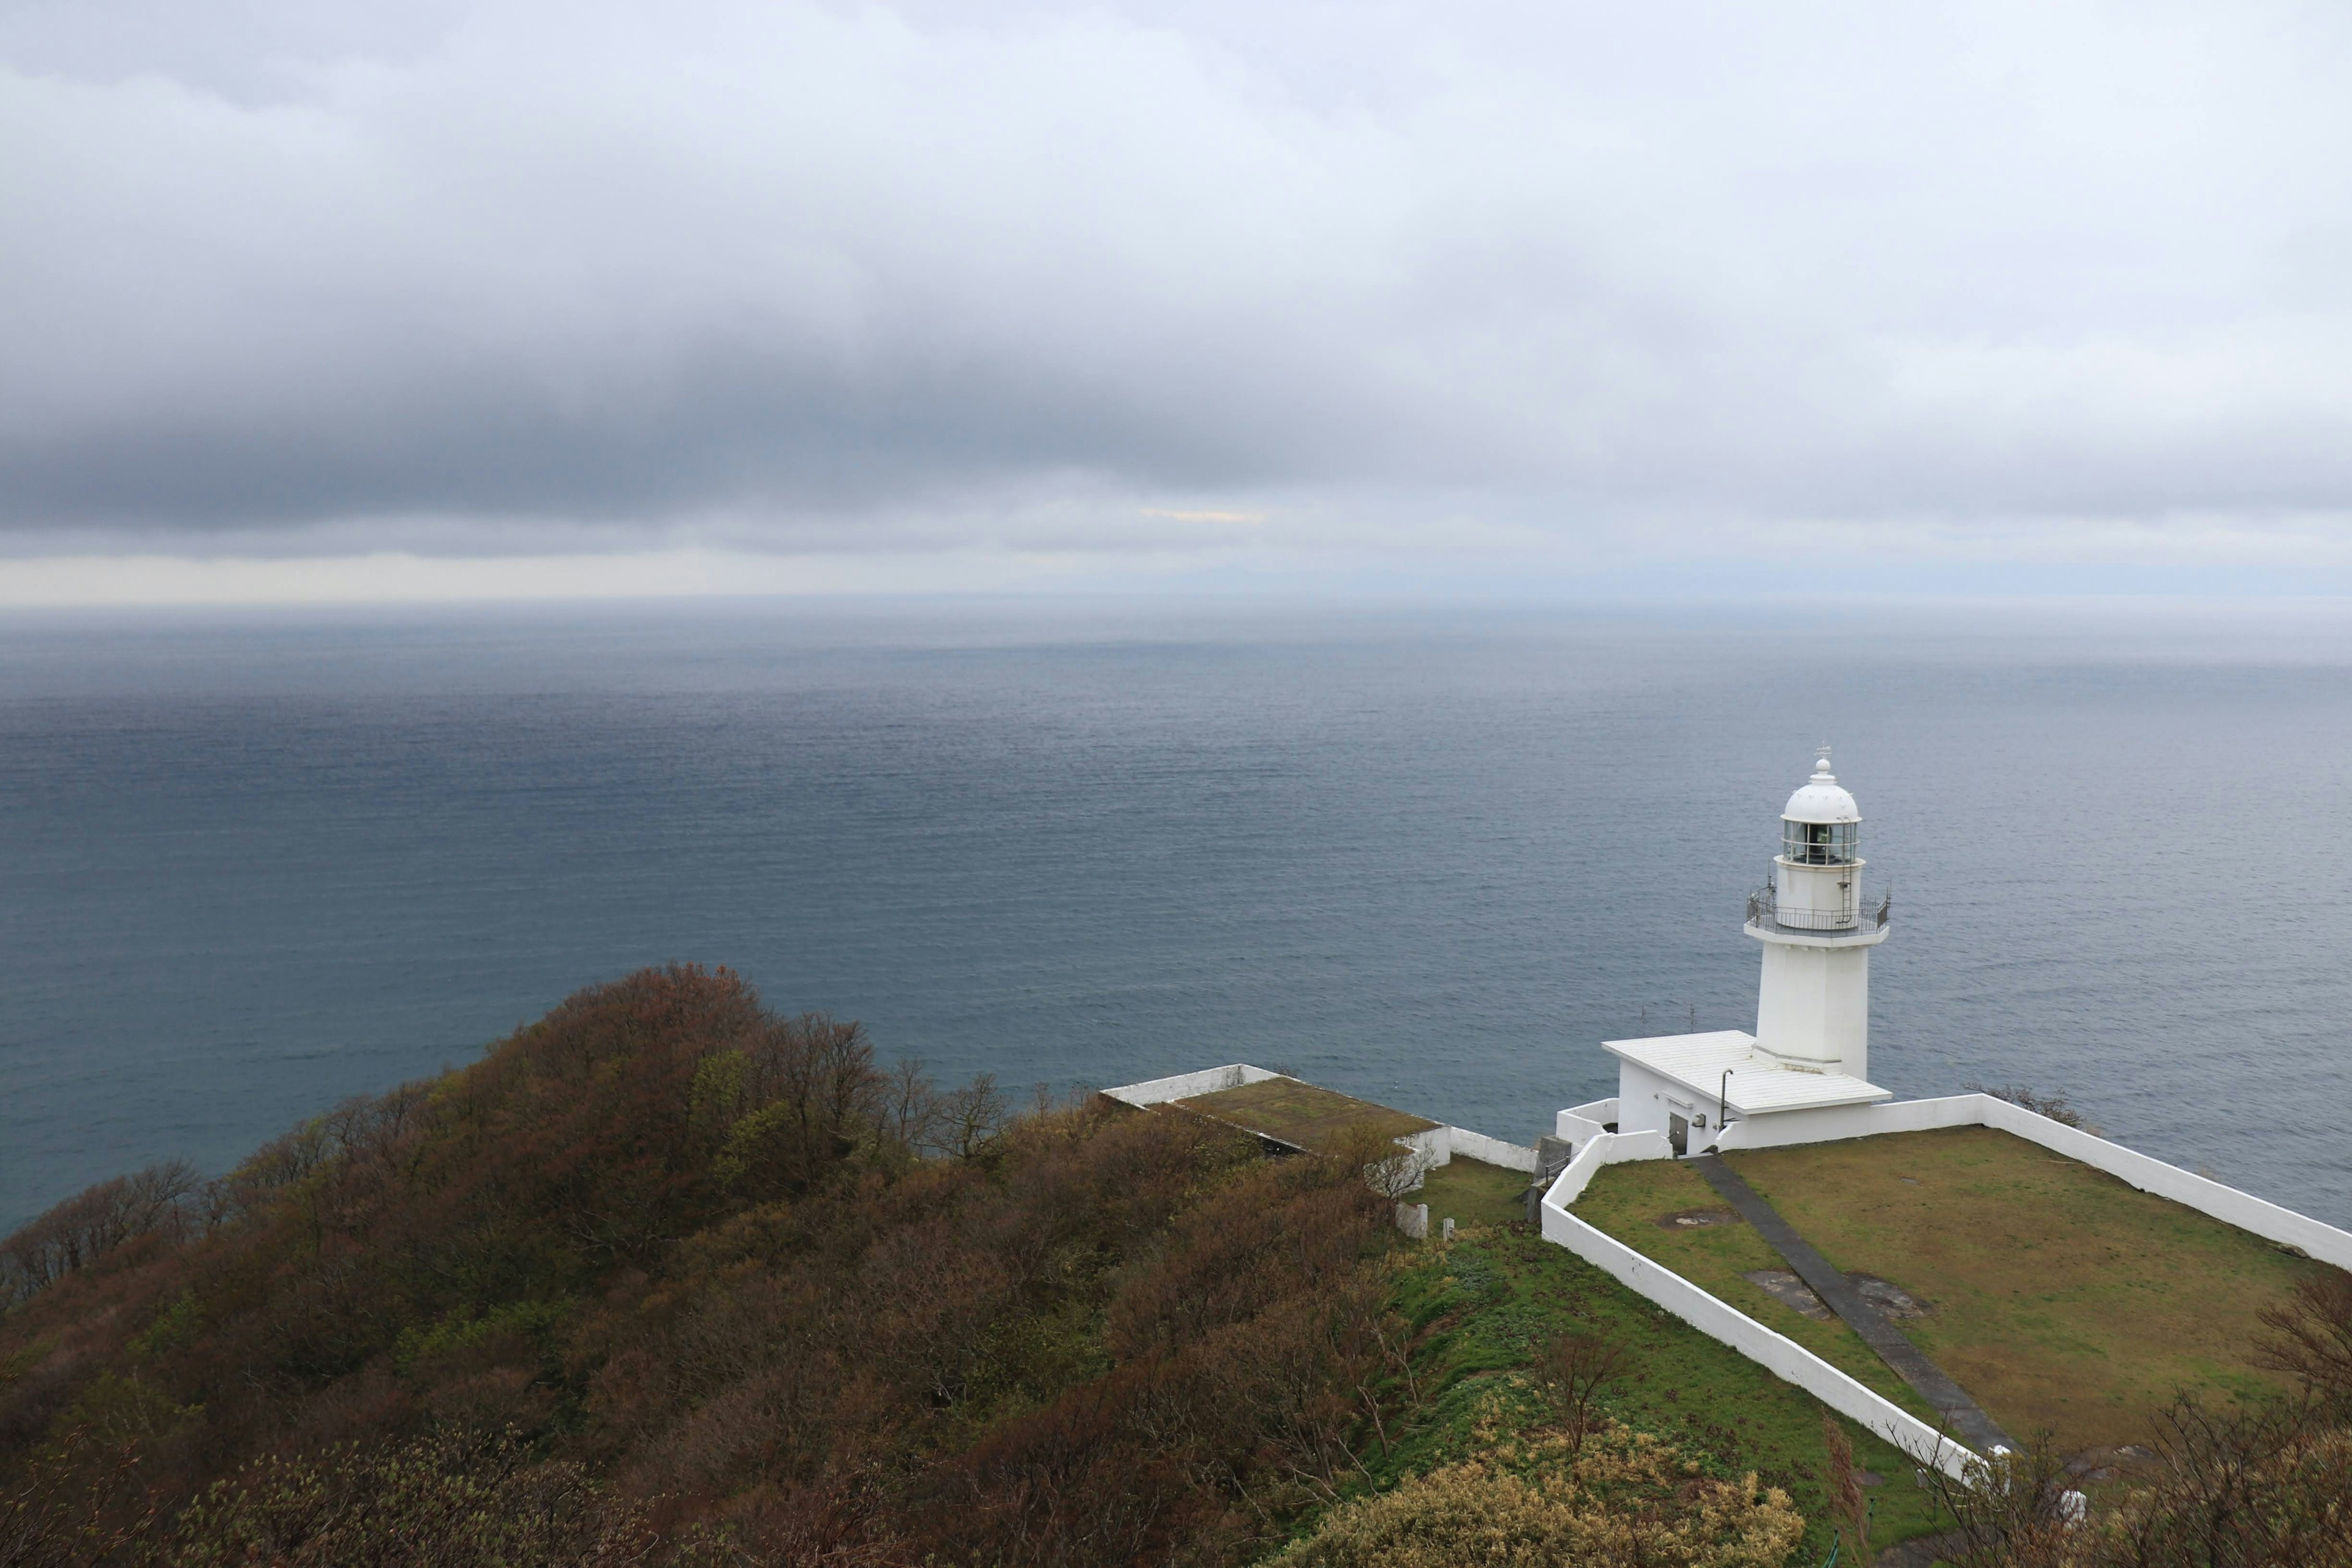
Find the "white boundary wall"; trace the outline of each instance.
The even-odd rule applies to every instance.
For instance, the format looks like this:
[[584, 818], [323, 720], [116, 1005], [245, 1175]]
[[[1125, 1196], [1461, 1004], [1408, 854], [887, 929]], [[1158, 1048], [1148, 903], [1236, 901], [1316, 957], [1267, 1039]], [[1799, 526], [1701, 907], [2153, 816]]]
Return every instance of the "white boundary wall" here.
[[[1816, 1355], [1568, 1212], [1599, 1169], [1611, 1163], [1672, 1157], [1665, 1137], [1654, 1131], [1614, 1135], [1599, 1130], [1601, 1112], [1614, 1106], [1605, 1100], [1559, 1113], [1559, 1137], [1577, 1138], [1577, 1153], [1541, 1201], [1542, 1234], [1693, 1326], [1730, 1346], [1927, 1464], [1965, 1481], [1976, 1456]], [[1726, 1150], [1780, 1146], [1969, 1125], [1987, 1125], [2011, 1133], [2273, 1242], [2293, 1246], [2315, 1258], [2352, 1270], [2352, 1234], [1982, 1093], [1940, 1098], [1743, 1119], [1720, 1133], [1715, 1146]]]
[[1533, 1148], [1517, 1145], [1459, 1127], [1445, 1128], [1449, 1137], [1449, 1156], [1458, 1156], [1508, 1169], [1533, 1174], [1537, 1169], [1537, 1153]]
[[1414, 1151], [1417, 1169], [1422, 1172], [1447, 1165], [1456, 1156], [1531, 1174], [1538, 1169], [1536, 1150], [1517, 1145], [1459, 1127], [1443, 1125], [1397, 1138], [1394, 1142]]
[[1263, 1081], [1286, 1076], [1246, 1064], [1231, 1065], [1122, 1086], [1102, 1091], [1107, 1097], [1135, 1107], [1143, 1108]]
[[1601, 1165], [1627, 1161], [1671, 1157], [1664, 1136], [1654, 1132], [1622, 1135], [1602, 1132], [1586, 1142], [1541, 1201], [1543, 1238], [1562, 1246], [1694, 1327], [1736, 1350], [1892, 1443], [1920, 1463], [1965, 1481], [1979, 1457], [1825, 1361], [1567, 1211]]
[[1438, 1126], [1396, 1138], [1393, 1142], [1415, 1152], [1417, 1168], [1423, 1172], [1450, 1163], [1452, 1156], [1451, 1128]]
[[1554, 1136], [1580, 1147], [1589, 1139], [1601, 1135], [1606, 1130], [1606, 1124], [1617, 1122], [1619, 1100], [1613, 1098], [1596, 1101], [1561, 1110], [1556, 1114]]
[[1719, 1150], [1768, 1147], [1969, 1125], [1986, 1125], [2012, 1134], [2118, 1177], [2131, 1186], [2165, 1197], [2271, 1241], [2297, 1247], [2313, 1258], [2352, 1271], [2352, 1234], [1988, 1095], [1975, 1094], [1751, 1118], [1737, 1121], [1716, 1141]]

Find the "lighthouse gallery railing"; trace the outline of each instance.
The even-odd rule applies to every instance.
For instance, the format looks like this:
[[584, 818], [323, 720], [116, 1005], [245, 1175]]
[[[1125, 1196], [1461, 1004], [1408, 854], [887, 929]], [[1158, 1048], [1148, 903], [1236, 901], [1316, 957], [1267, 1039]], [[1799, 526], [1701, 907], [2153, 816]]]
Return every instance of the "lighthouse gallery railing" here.
[[1800, 934], [1831, 934], [1885, 928], [1891, 917], [1891, 893], [1885, 895], [1874, 914], [1858, 910], [1790, 909], [1784, 912], [1778, 905], [1776, 889], [1769, 885], [1748, 894], [1747, 921], [1766, 930]]

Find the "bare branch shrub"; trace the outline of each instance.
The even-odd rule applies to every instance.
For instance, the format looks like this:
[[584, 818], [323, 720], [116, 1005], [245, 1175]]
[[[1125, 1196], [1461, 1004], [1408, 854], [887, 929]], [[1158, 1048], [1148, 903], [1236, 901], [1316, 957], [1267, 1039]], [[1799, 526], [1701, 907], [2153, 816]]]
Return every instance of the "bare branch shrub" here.
[[1536, 1384], [1551, 1406], [1555, 1419], [1568, 1438], [1571, 1457], [1580, 1452], [1586, 1436], [1601, 1421], [1598, 1400], [1606, 1388], [1624, 1374], [1629, 1361], [1623, 1347], [1612, 1337], [1588, 1333], [1571, 1333], [1554, 1338], [1538, 1352], [1535, 1365]]
[[2352, 1563], [2352, 1430], [2325, 1422], [2317, 1406], [2305, 1400], [2219, 1407], [2184, 1394], [2164, 1414], [2157, 1436], [2158, 1468], [2153, 1480], [2131, 1489], [2084, 1538], [2072, 1561], [2098, 1568], [2309, 1568]]
[[2019, 1450], [1994, 1454], [1969, 1467], [1966, 1479], [1957, 1480], [1938, 1469], [1927, 1472], [1937, 1503], [1954, 1520], [1961, 1543], [1948, 1555], [1951, 1568], [2054, 1568], [2066, 1562], [2071, 1520], [2066, 1497], [2072, 1479], [2049, 1433], [2042, 1433]]
[[1011, 1119], [1010, 1109], [991, 1074], [982, 1073], [969, 1085], [950, 1092], [940, 1100], [934, 1121], [936, 1147], [957, 1159], [971, 1160], [982, 1155], [1003, 1132]]
[[1421, 1187], [1427, 1166], [1427, 1157], [1417, 1150], [1402, 1144], [1377, 1128], [1359, 1124], [1344, 1128], [1318, 1151], [1322, 1158], [1337, 1161], [1360, 1172], [1362, 1180], [1370, 1191], [1393, 1202]]
[[1851, 1443], [1835, 1415], [1825, 1409], [1822, 1417], [1827, 1464], [1824, 1489], [1832, 1518], [1849, 1547], [1848, 1555], [1857, 1568], [1869, 1568], [1872, 1557], [1869, 1507], [1864, 1496], [1858, 1467]]
[[126, 1445], [106, 1451], [84, 1426], [63, 1433], [47, 1452], [36, 1454], [0, 1492], [0, 1568], [82, 1568], [83, 1564], [133, 1555], [151, 1541], [158, 1521], [156, 1509], [138, 1500], [136, 1449]]
[[2301, 1280], [2287, 1301], [2263, 1309], [2259, 1315], [2265, 1331], [2254, 1342], [2254, 1364], [2288, 1373], [2339, 1424], [2352, 1424], [2352, 1274], [2330, 1268]]
[[73, 1270], [85, 1268], [131, 1239], [160, 1232], [175, 1238], [191, 1218], [189, 1205], [205, 1185], [192, 1166], [175, 1159], [95, 1184], [49, 1209], [0, 1242], [0, 1312], [19, 1305]]

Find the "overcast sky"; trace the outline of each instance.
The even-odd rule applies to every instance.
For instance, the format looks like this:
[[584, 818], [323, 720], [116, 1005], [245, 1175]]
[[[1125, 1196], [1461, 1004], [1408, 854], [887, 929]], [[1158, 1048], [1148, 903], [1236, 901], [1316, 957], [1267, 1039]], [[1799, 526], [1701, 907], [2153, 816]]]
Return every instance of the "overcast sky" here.
[[1562, 3], [867, 5], [576, 0], [48, 0], [0, 6], [0, 599], [173, 582], [349, 584], [353, 557], [436, 583], [977, 586], [1031, 580], [1494, 577], [1655, 570], [2043, 569], [2128, 584], [2148, 571], [2352, 582], [2352, 8], [2332, 4], [1643, 5]]

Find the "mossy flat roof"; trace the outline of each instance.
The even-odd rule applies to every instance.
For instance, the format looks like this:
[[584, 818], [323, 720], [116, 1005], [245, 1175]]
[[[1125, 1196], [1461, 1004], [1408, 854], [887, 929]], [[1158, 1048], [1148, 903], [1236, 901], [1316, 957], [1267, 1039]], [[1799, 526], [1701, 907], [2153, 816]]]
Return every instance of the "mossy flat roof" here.
[[1318, 1148], [1344, 1131], [1360, 1127], [1371, 1129], [1391, 1138], [1433, 1130], [1439, 1123], [1290, 1078], [1276, 1078], [1171, 1102], [1176, 1105], [1300, 1147]]
[[[2250, 1359], [2260, 1311], [2322, 1265], [2291, 1256], [2262, 1238], [2000, 1131], [1969, 1127], [1730, 1153], [1729, 1163], [1838, 1268], [1889, 1280], [1933, 1307], [1927, 1316], [1903, 1321], [1902, 1329], [2000, 1423], [2020, 1437], [2048, 1428], [2066, 1451], [2146, 1440], [2155, 1415], [2179, 1390], [2246, 1391], [2275, 1385]], [[1812, 1322], [1744, 1277], [1786, 1265], [1746, 1224], [1661, 1226], [1662, 1215], [1723, 1205], [1700, 1175], [1677, 1161], [1606, 1166], [1574, 1206], [1574, 1213], [1915, 1410], [1920, 1405], [1843, 1322]]]

